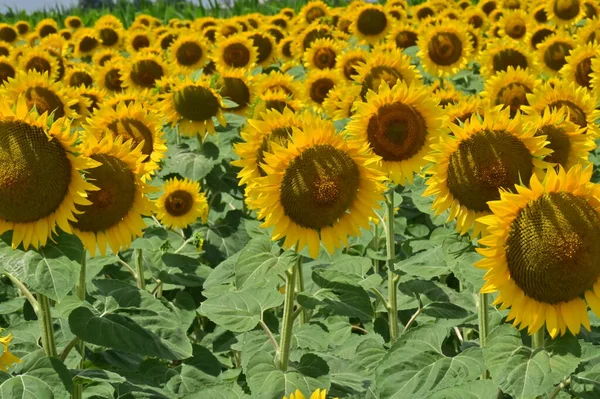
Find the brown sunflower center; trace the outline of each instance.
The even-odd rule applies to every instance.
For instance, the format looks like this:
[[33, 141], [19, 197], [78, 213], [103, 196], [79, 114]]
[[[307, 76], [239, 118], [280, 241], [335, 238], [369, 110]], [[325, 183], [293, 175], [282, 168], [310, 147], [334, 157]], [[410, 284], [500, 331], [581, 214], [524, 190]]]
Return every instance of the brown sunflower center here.
[[450, 157], [447, 176], [448, 189], [455, 199], [469, 210], [480, 212], [485, 212], [489, 211], [488, 201], [500, 199], [499, 189], [513, 190], [516, 183], [529, 181], [533, 170], [532, 155], [522, 141], [508, 132], [501, 130], [494, 131], [484, 130], [461, 142], [456, 150]]
[[293, 57], [291, 49], [292, 40], [287, 40], [289, 41], [284, 42], [282, 46], [281, 47], [281, 51], [283, 55], [287, 58], [291, 58]]
[[497, 8], [497, 5], [495, 0], [491, 0], [493, 1], [486, 1], [481, 7], [483, 12], [487, 15], [488, 15]]
[[39, 56], [35, 56], [29, 59], [25, 65], [25, 70], [27, 71], [34, 70], [42, 74], [46, 72], [51, 73], [51, 63], [45, 58]]
[[576, 65], [575, 70], [575, 79], [579, 85], [587, 88], [591, 88], [591, 78], [590, 74], [592, 73], [592, 68], [591, 66], [593, 57], [587, 57], [582, 60]]
[[43, 38], [51, 34], [57, 33], [57, 29], [54, 26], [50, 25], [43, 25], [39, 30], [39, 34], [40, 38]]
[[64, 104], [55, 92], [47, 88], [41, 87], [30, 87], [25, 92], [25, 97], [29, 108], [33, 108], [35, 106], [39, 114], [46, 112], [50, 113], [54, 112], [55, 119], [65, 116]]
[[417, 12], [416, 14], [418, 19], [421, 20], [422, 20], [428, 17], [434, 16], [435, 14], [434, 10], [429, 7], [425, 6], [426, 7], [421, 7]]
[[93, 85], [93, 80], [92, 76], [88, 73], [84, 71], [77, 71], [70, 75], [69, 82], [69, 86], [76, 87], [83, 85], [86, 87], [89, 87]]
[[142, 34], [134, 37], [132, 41], [132, 46], [135, 51], [139, 51], [140, 49], [145, 48], [150, 46], [150, 41], [148, 37], [144, 34]]
[[78, 48], [79, 46], [79, 51], [83, 53], [88, 53], [92, 51], [96, 48], [99, 43], [98, 41], [99, 40], [94, 37], [86, 36], [87, 37], [83, 37], [79, 43]]
[[0, 218], [10, 222], [23, 223], [33, 222], [41, 219], [56, 211], [67, 195], [71, 179], [72, 167], [66, 152], [59, 142], [55, 139], [50, 140], [41, 128], [19, 121], [1, 121], [0, 126]]
[[311, 8], [306, 12], [305, 17], [306, 22], [310, 23], [315, 20], [325, 16], [326, 15], [326, 11], [320, 7], [316, 6], [315, 6]]
[[366, 100], [366, 95], [369, 90], [378, 91], [379, 87], [384, 80], [387, 83], [389, 87], [394, 87], [398, 79], [403, 80], [404, 79], [400, 72], [390, 66], [381, 65], [383, 66], [379, 66], [373, 67], [370, 71], [365, 77], [362, 84], [361, 95], [362, 101]]
[[16, 72], [14, 68], [10, 63], [0, 62], [0, 84], [4, 83], [5, 82], [10, 78], [14, 78], [16, 74]]
[[569, 138], [564, 129], [551, 125], [546, 125], [536, 131], [535, 136], [546, 135], [549, 142], [550, 143], [546, 146], [554, 151], [552, 154], [547, 155], [544, 159], [546, 162], [557, 163], [566, 168], [569, 160], [569, 153], [571, 148], [571, 144]]
[[514, 39], [520, 39], [525, 35], [526, 31], [526, 27], [525, 23], [521, 19], [515, 18], [509, 18], [506, 23], [505, 27], [505, 31], [507, 35]]
[[20, 35], [24, 35], [29, 32], [30, 28], [28, 24], [26, 23], [17, 23], [16, 28], [18, 32]]
[[133, 82], [138, 86], [145, 88], [151, 88], [155, 86], [155, 81], [161, 79], [164, 75], [164, 71], [161, 65], [155, 61], [150, 59], [142, 60], [135, 63], [130, 73], [130, 77]]
[[548, 105], [549, 109], [552, 110], [559, 108], [566, 107], [569, 113], [569, 120], [583, 128], [587, 127], [587, 118], [585, 113], [579, 106], [572, 102], [567, 100], [560, 100], [553, 102]]
[[250, 51], [244, 44], [240, 43], [233, 43], [224, 48], [223, 58], [224, 62], [229, 66], [237, 68], [241, 68], [248, 65], [251, 59], [251, 55]]
[[318, 69], [324, 69], [328, 68], [331, 69], [335, 67], [336, 61], [336, 54], [334, 50], [330, 48], [320, 48], [315, 51], [313, 58], [313, 62]]
[[89, 93], [82, 93], [82, 97], [84, 97], [90, 100], [90, 104], [87, 109], [89, 113], [93, 113], [95, 110], [99, 109], [100, 101], [100, 100], [97, 95]]
[[593, 3], [589, 2], [585, 2], [587, 3], [584, 3], [585, 10], [585, 14], [586, 18], [590, 20], [598, 16], [597, 10], [593, 5]]
[[199, 86], [187, 86], [173, 94], [174, 108], [183, 118], [195, 121], [206, 121], [217, 115], [220, 108], [220, 104], [218, 99], [209, 89]]
[[88, 198], [93, 204], [80, 208], [84, 213], [77, 216], [77, 222], [73, 225], [81, 231], [94, 233], [106, 230], [122, 221], [134, 204], [137, 188], [134, 174], [123, 161], [108, 154], [95, 154], [90, 157], [102, 165], [98, 167], [91, 169], [86, 177], [101, 190], [88, 192]]
[[291, 109], [293, 112], [294, 110], [287, 102], [283, 100], [272, 99], [270, 100], [265, 101], [265, 110], [275, 110], [279, 112], [279, 113], [283, 113], [286, 107]]
[[484, 22], [483, 18], [479, 15], [476, 14], [469, 17], [468, 22], [470, 25], [477, 29], [481, 27], [482, 26]]
[[581, 5], [579, 0], [554, 0], [553, 9], [556, 16], [561, 19], [567, 21], [572, 19], [576, 17], [579, 13]]
[[418, 37], [415, 32], [408, 30], [404, 30], [406, 31], [401, 31], [396, 34], [394, 38], [397, 47], [403, 49], [416, 45]]
[[398, 162], [410, 159], [422, 149], [425, 143], [428, 133], [426, 124], [424, 119], [420, 112], [409, 105], [401, 103], [396, 103], [383, 106], [378, 110], [377, 114], [371, 117], [368, 123], [367, 132], [368, 140], [375, 153], [383, 158], [384, 161]]
[[257, 151], [256, 156], [259, 174], [262, 176], [267, 176], [260, 165], [264, 162], [264, 156], [266, 152], [272, 152], [272, 144], [277, 144], [281, 146], [286, 146], [289, 139], [292, 135], [293, 130], [291, 126], [284, 126], [273, 129], [269, 134], [265, 135], [261, 144]]
[[531, 37], [530, 42], [533, 47], [533, 48], [537, 48], [540, 43], [541, 43], [547, 38], [555, 33], [552, 29], [546, 28], [541, 28], [537, 30], [536, 30]]
[[108, 28], [102, 28], [99, 32], [99, 36], [103, 46], [105, 46], [109, 47], [114, 45], [118, 43], [119, 39], [119, 35], [114, 29], [110, 28], [106, 27]]
[[522, 83], [516, 82], [512, 82], [500, 89], [496, 97], [495, 102], [496, 106], [502, 104], [510, 108], [510, 117], [513, 118], [523, 105], [530, 105], [526, 97], [527, 93], [532, 93], [532, 89]]
[[323, 38], [332, 38], [332, 37], [328, 29], [321, 27], [317, 27], [319, 28], [314, 28], [305, 33], [305, 35], [302, 41], [303, 49], [304, 53], [309, 48], [316, 39]]
[[6, 42], [11, 43], [17, 39], [18, 35], [17, 33], [12, 27], [8, 26], [3, 26], [5, 27], [0, 28], [0, 40]]
[[163, 50], [167, 50], [170, 46], [177, 38], [177, 36], [173, 34], [168, 34], [161, 38], [160, 45]]
[[329, 92], [336, 84], [329, 78], [320, 78], [311, 84], [310, 89], [310, 96], [312, 100], [319, 104], [323, 103]]
[[447, 66], [454, 64], [461, 58], [463, 50], [462, 42], [456, 34], [451, 32], [439, 32], [432, 37], [428, 44], [428, 52], [431, 59], [436, 65]]
[[184, 190], [176, 190], [168, 195], [165, 201], [165, 209], [168, 214], [175, 217], [185, 216], [193, 207], [194, 203], [194, 199], [192, 195], [188, 192]]
[[518, 67], [524, 69], [528, 67], [527, 57], [519, 51], [511, 48], [507, 48], [500, 51], [492, 57], [492, 62], [494, 71], [497, 72], [506, 71], [510, 65], [511, 66], [516, 69]]
[[231, 111], [237, 111], [242, 110], [249, 106], [251, 93], [249, 88], [245, 82], [242, 79], [233, 77], [226, 77], [222, 79], [222, 85], [220, 94], [225, 97], [230, 99], [238, 105], [236, 107], [228, 109]]
[[538, 23], [545, 24], [547, 21], [547, 15], [545, 9], [546, 8], [539, 8], [534, 14], [534, 18]]
[[121, 77], [118, 69], [112, 69], [106, 73], [104, 79], [104, 84], [107, 89], [115, 92], [119, 92], [123, 90]]
[[192, 42], [186, 42], [177, 48], [175, 56], [179, 64], [185, 66], [191, 66], [196, 64], [202, 59], [203, 53], [202, 47], [198, 43]]
[[135, 147], [143, 141], [142, 153], [148, 156], [143, 162], [148, 162], [153, 151], [153, 136], [152, 132], [142, 121], [131, 118], [123, 118], [114, 121], [107, 125], [107, 128], [112, 132], [115, 137], [119, 136], [123, 136], [125, 140], [133, 140], [133, 146]]
[[511, 224], [505, 246], [507, 262], [511, 277], [527, 296], [541, 302], [553, 304], [569, 301], [580, 296], [594, 284], [600, 274], [600, 269], [597, 264], [597, 260], [600, 255], [600, 218], [597, 211], [583, 198], [567, 192], [554, 192], [544, 194], [521, 210]]
[[343, 72], [346, 79], [351, 81], [353, 76], [357, 74], [357, 68], [360, 63], [364, 63], [365, 59], [362, 57], [353, 57], [349, 59], [345, 61], [347, 62], [343, 65]]
[[357, 194], [359, 183], [359, 169], [353, 159], [345, 152], [330, 145], [316, 145], [305, 150], [288, 164], [281, 183], [280, 194], [280, 201], [286, 215], [295, 223], [305, 228], [318, 229], [333, 225], [340, 218], [349, 210]]
[[566, 63], [566, 57], [573, 48], [570, 44], [563, 42], [558, 41], [549, 45], [544, 54], [544, 63], [551, 69], [555, 71], [559, 71]]
[[70, 28], [72, 28], [76, 29], [82, 26], [82, 22], [80, 19], [76, 18], [73, 18], [69, 20], [68, 24]]
[[375, 36], [380, 34], [385, 31], [388, 22], [385, 13], [378, 9], [374, 8], [368, 8], [359, 13], [357, 21], [357, 30], [362, 34], [366, 36]]
[[264, 35], [260, 34], [255, 34], [250, 37], [254, 45], [257, 49], [258, 54], [257, 59], [257, 63], [261, 63], [269, 59], [272, 54], [273, 50], [273, 43], [269, 38]]

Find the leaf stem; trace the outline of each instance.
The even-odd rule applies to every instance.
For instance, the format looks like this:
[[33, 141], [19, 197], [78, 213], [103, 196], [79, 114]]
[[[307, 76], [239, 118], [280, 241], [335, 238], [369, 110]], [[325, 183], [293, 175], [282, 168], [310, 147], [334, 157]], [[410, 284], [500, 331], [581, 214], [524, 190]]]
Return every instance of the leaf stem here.
[[135, 264], [136, 270], [137, 284], [138, 288], [143, 289], [141, 290], [145, 289], [144, 269], [143, 256], [143, 250], [141, 249], [136, 249], [135, 252], [136, 256], [135, 257]]
[[68, 356], [70, 352], [76, 345], [79, 341], [79, 337], [75, 337], [62, 349], [64, 350], [60, 353], [59, 358], [62, 362], [66, 362], [65, 361]]
[[543, 327], [538, 329], [535, 333], [533, 333], [531, 337], [532, 341], [532, 347], [534, 350], [540, 348], [544, 347], [545, 337], [545, 332]]
[[[480, 343], [480, 347], [484, 349], [487, 345], [487, 342], [489, 330], [489, 313], [488, 298], [488, 294], [484, 293], [479, 293], [478, 310], [479, 336]], [[485, 370], [482, 375], [482, 379], [488, 379], [488, 372], [489, 371]]]
[[370, 289], [372, 290], [371, 291], [375, 293], [379, 300], [381, 300], [384, 306], [389, 313], [389, 305], [386, 298], [385, 297], [379, 289], [375, 287], [374, 287]]
[[56, 357], [58, 356], [56, 347], [52, 317], [48, 298], [44, 294], [37, 293], [39, 308], [38, 318], [39, 317], [42, 334], [41, 338], [44, 351], [47, 357]]
[[19, 280], [11, 274], [5, 271], [3, 272], [6, 276], [12, 283], [14, 285], [20, 290], [22, 294], [30, 303], [35, 313], [38, 314], [39, 312], [39, 306], [38, 302], [33, 295], [25, 285]]
[[276, 352], [277, 353], [279, 353], [279, 346], [275, 338], [269, 328], [263, 320], [261, 319], [259, 323], [269, 338], [269, 339], [273, 345]]
[[287, 370], [290, 356], [292, 334], [294, 318], [293, 319], [294, 309], [295, 286], [299, 268], [302, 262], [302, 257], [297, 253], [297, 259], [296, 263], [292, 269], [286, 271], [286, 281], [282, 328], [281, 332], [278, 359], [278, 363], [280, 370], [285, 371]]
[[388, 209], [387, 229], [386, 230], [387, 263], [388, 281], [388, 299], [387, 303], [388, 307], [389, 331], [390, 335], [390, 342], [392, 345], [397, 341], [398, 335], [398, 320], [397, 297], [397, 293], [399, 280], [399, 276], [395, 274], [394, 268], [395, 252], [394, 218], [394, 195], [395, 189], [393, 188], [388, 191], [386, 197], [386, 201]]
[[118, 258], [118, 262], [122, 265], [131, 273], [133, 277], [137, 280], [137, 275], [134, 269], [127, 263], [119, 257]]

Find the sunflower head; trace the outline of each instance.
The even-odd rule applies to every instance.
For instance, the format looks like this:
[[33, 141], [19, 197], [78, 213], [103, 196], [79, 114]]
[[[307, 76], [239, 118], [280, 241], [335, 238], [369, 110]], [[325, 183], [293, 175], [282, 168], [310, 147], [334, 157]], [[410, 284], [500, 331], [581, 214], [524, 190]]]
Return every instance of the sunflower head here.
[[199, 219], [204, 223], [207, 223], [209, 209], [206, 196], [201, 191], [199, 183], [184, 179], [173, 178], [167, 181], [163, 187], [163, 194], [156, 201], [156, 213], [159, 220], [168, 228], [185, 228]]
[[574, 82], [579, 86], [588, 89], [592, 89], [591, 81], [592, 79], [592, 62], [594, 58], [597, 58], [600, 51], [600, 45], [596, 44], [585, 43], [578, 46], [565, 58], [566, 63], [560, 71], [560, 75], [565, 81]]
[[191, 71], [201, 68], [205, 64], [208, 57], [208, 49], [201, 41], [191, 34], [179, 36], [170, 46], [168, 52], [168, 58], [171, 63], [177, 65], [184, 70]]
[[356, 101], [361, 101], [360, 97], [361, 87], [353, 84], [341, 83], [328, 92], [327, 96], [322, 105], [326, 115], [334, 121], [336, 121], [348, 118], [352, 116], [354, 112], [354, 105]]
[[471, 96], [469, 97], [464, 97], [460, 99], [454, 104], [447, 105], [444, 110], [447, 116], [447, 123], [449, 127], [452, 124], [458, 125], [463, 124], [474, 115], [482, 115], [487, 104], [478, 96]]
[[380, 5], [369, 4], [365, 4], [354, 12], [353, 21], [350, 27], [350, 32], [354, 35], [362, 39], [371, 44], [375, 44], [387, 34], [392, 24], [391, 18], [384, 8]]
[[537, 65], [534, 58], [522, 43], [522, 42], [504, 39], [496, 39], [487, 43], [486, 50], [481, 54], [482, 60], [481, 74], [486, 77], [490, 77], [499, 72], [507, 71], [509, 67], [515, 68], [527, 69], [531, 72], [535, 72]]
[[306, 25], [314, 22], [328, 15], [329, 13], [329, 7], [323, 2], [319, 0], [312, 0], [303, 7], [298, 15], [298, 18], [301, 23]]
[[123, 87], [133, 87], [141, 89], [150, 89], [155, 86], [155, 82], [167, 74], [167, 65], [161, 56], [148, 52], [138, 52], [125, 63], [122, 71]]
[[97, 73], [96, 84], [103, 88], [109, 92], [116, 93], [122, 92], [125, 88], [124, 86], [122, 77], [124, 68], [123, 64], [118, 59], [106, 62], [103, 66], [97, 69]]
[[219, 93], [223, 98], [227, 98], [237, 104], [237, 106], [228, 109], [226, 111], [244, 115], [254, 101], [254, 86], [252, 77], [247, 75], [246, 71], [238, 69], [230, 69], [223, 71], [219, 71], [217, 83], [217, 88]]
[[105, 48], [119, 48], [122, 43], [124, 35], [122, 29], [109, 22], [105, 22], [101, 24], [96, 23], [95, 29], [101, 45]]
[[507, 12], [503, 15], [502, 19], [499, 20], [499, 24], [501, 28], [500, 33], [500, 37], [505, 35], [515, 40], [520, 40], [524, 38], [527, 32], [528, 25], [530, 22], [530, 17], [525, 11], [521, 10], [515, 10]]
[[585, 16], [585, 8], [581, 0], [546, 0], [546, 12], [550, 21], [557, 25], [570, 25], [577, 22]]
[[17, 22], [16, 22], [14, 26], [14, 27], [17, 31], [19, 35], [24, 36], [31, 32], [31, 26], [29, 22], [27, 21], [21, 20]]
[[344, 77], [346, 81], [352, 82], [354, 77], [357, 73], [357, 67], [362, 63], [366, 63], [368, 52], [360, 48], [348, 50], [337, 55], [335, 62], [336, 68], [339, 74]]
[[342, 81], [336, 71], [325, 69], [323, 70], [314, 70], [308, 73], [304, 85], [305, 93], [304, 98], [307, 102], [312, 103], [317, 109], [321, 109], [323, 102], [331, 89], [332, 89]]
[[100, 45], [101, 43], [100, 39], [97, 33], [94, 29], [88, 28], [84, 28], [77, 31], [73, 39], [75, 46], [75, 54], [78, 58], [82, 58], [87, 56], [91, 56]]
[[154, 37], [150, 31], [146, 30], [138, 30], [140, 29], [132, 30], [130, 29], [126, 37], [126, 46], [129, 52], [130, 53], [134, 53], [139, 51], [145, 48], [151, 47], [154, 43]]
[[341, 52], [342, 46], [340, 42], [330, 39], [318, 39], [312, 42], [311, 46], [305, 54], [304, 56], [305, 62], [305, 67], [310, 70], [313, 69], [333, 69], [336, 65], [336, 59]]
[[555, 34], [556, 32], [554, 28], [546, 24], [542, 24], [531, 27], [528, 32], [528, 37], [527, 41], [532, 49], [537, 49], [540, 44], [549, 37]]
[[528, 106], [527, 94], [532, 93], [534, 88], [537, 83], [536, 78], [527, 71], [519, 68], [515, 69], [509, 67], [507, 71], [498, 73], [486, 81], [485, 86], [485, 91], [480, 95], [486, 99], [489, 105], [493, 107], [499, 105], [510, 109], [510, 117], [513, 119], [520, 110], [521, 106]]
[[548, 37], [542, 43], [538, 45], [537, 49], [539, 57], [539, 63], [547, 74], [551, 76], [557, 74], [567, 62], [566, 58], [569, 54], [576, 46], [575, 40], [566, 34], [561, 32]]
[[4, 56], [0, 56], [0, 86], [7, 82], [9, 78], [14, 78], [16, 74], [16, 69], [10, 59]]
[[269, 91], [264, 94], [259, 96], [252, 107], [252, 112], [248, 113], [256, 119], [260, 119], [261, 115], [268, 110], [275, 110], [281, 113], [287, 108], [295, 112], [301, 111], [304, 107], [304, 103], [297, 99], [294, 99], [282, 91], [278, 90], [276, 91]]
[[400, 23], [390, 30], [387, 39], [388, 43], [393, 42], [399, 50], [405, 49], [417, 45], [417, 40], [419, 35], [418, 30], [411, 25], [405, 24]]
[[429, 27], [418, 41], [418, 45], [420, 49], [419, 56], [423, 63], [424, 68], [432, 75], [443, 76], [455, 73], [460, 69], [464, 67], [469, 59], [472, 47], [465, 29], [457, 23], [450, 22], [437, 25], [433, 25]]
[[277, 55], [277, 48], [276, 43], [274, 39], [271, 35], [267, 33], [263, 33], [259, 31], [249, 32], [248, 37], [251, 41], [253, 46], [256, 48], [257, 54], [256, 63], [261, 66], [266, 67], [270, 65], [275, 59]]
[[0, 41], [2, 41], [10, 44], [14, 42], [18, 39], [19, 35], [18, 31], [15, 28], [8, 24], [4, 23], [0, 23]]
[[56, 58], [52, 56], [49, 52], [38, 48], [34, 48], [27, 51], [20, 57], [19, 62], [22, 70], [27, 71], [34, 71], [43, 74], [48, 74], [52, 80], [56, 80], [59, 72], [59, 66]]
[[232, 68], [250, 68], [256, 61], [258, 56], [258, 52], [251, 39], [244, 34], [239, 34], [220, 41], [218, 46], [213, 55], [213, 59], [218, 67], [221, 69]]
[[75, 87], [83, 86], [87, 87], [91, 87], [94, 83], [93, 69], [86, 64], [82, 63], [71, 65], [67, 70], [65, 76], [65, 82], [68, 86]]

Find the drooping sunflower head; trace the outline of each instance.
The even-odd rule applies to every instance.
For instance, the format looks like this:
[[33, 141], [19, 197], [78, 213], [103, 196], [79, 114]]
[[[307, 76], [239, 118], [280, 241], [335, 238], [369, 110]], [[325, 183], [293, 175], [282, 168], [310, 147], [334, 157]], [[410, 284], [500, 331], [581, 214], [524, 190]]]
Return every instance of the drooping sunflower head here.
[[351, 117], [354, 112], [354, 105], [356, 101], [363, 101], [360, 97], [361, 87], [357, 85], [342, 82], [328, 92], [328, 94], [322, 105], [326, 115], [334, 121], [336, 121]]
[[235, 107], [226, 109], [226, 111], [242, 115], [245, 115], [251, 105], [255, 100], [255, 91], [253, 78], [243, 70], [239, 69], [227, 69], [229, 70], [219, 71], [218, 78], [216, 83], [218, 92], [222, 97], [230, 100], [237, 104]]
[[74, 220], [75, 206], [87, 204], [87, 191], [93, 190], [93, 186], [85, 181], [79, 172], [92, 167], [96, 164], [88, 158], [75, 155], [74, 143], [76, 138], [71, 133], [69, 125], [65, 118], [55, 120], [52, 124], [48, 124], [48, 114], [41, 115], [30, 110], [25, 97], [19, 96], [13, 109], [4, 102], [0, 108], [0, 232], [13, 231], [12, 244], [14, 248], [22, 244], [26, 250], [30, 245], [36, 248], [44, 245], [58, 227], [70, 234], [69, 221]]
[[530, 16], [523, 10], [514, 10], [505, 13], [503, 17], [499, 20], [500, 30], [500, 36], [507, 36], [515, 40], [521, 40], [526, 36], [529, 24], [530, 26]]
[[501, 105], [504, 108], [510, 108], [510, 118], [514, 118], [520, 110], [521, 106], [528, 106], [527, 94], [532, 93], [534, 88], [538, 83], [535, 76], [531, 75], [528, 71], [519, 68], [515, 69], [509, 67], [507, 71], [498, 73], [485, 82], [484, 92], [480, 95], [486, 100], [490, 107]]
[[99, 166], [91, 169], [87, 176], [97, 189], [88, 194], [88, 205], [78, 207], [77, 221], [71, 221], [72, 230], [81, 240], [86, 250], [94, 257], [97, 250], [102, 256], [106, 253], [107, 244], [115, 254], [122, 249], [128, 248], [133, 239], [142, 235], [142, 230], [145, 226], [143, 215], [150, 216], [153, 209], [152, 203], [146, 196], [152, 189], [139, 179], [143, 172], [141, 146], [133, 148], [130, 142], [124, 143], [121, 137], [115, 139], [110, 135], [105, 136], [100, 142], [92, 134], [85, 138], [80, 148], [81, 153], [95, 161]]
[[86, 87], [91, 87], [94, 83], [93, 69], [87, 64], [83, 63], [68, 65], [65, 75], [64, 81], [66, 85], [73, 87], [85, 86]]
[[180, 133], [187, 136], [205, 135], [207, 131], [211, 134], [214, 134], [214, 127], [213, 118], [216, 118], [222, 126], [227, 125], [222, 111], [224, 107], [221, 95], [211, 87], [209, 82], [206, 78], [202, 78], [195, 82], [188, 78], [181, 80], [174, 78], [171, 83], [171, 91], [165, 97], [162, 103], [162, 110], [168, 122], [173, 126], [177, 126]]
[[213, 59], [218, 67], [222, 69], [229, 68], [250, 68], [256, 63], [258, 55], [257, 50], [252, 41], [247, 35], [243, 34], [234, 35], [226, 39], [219, 41], [217, 48], [213, 51]]
[[122, 72], [122, 86], [141, 89], [150, 89], [154, 87], [156, 81], [167, 75], [168, 72], [167, 65], [161, 56], [148, 52], [138, 52], [125, 63]]
[[566, 63], [560, 70], [560, 74], [563, 79], [568, 82], [575, 82], [577, 86], [584, 87], [587, 89], [592, 89], [591, 80], [592, 82], [592, 62], [596, 57], [597, 59], [600, 52], [600, 45], [596, 43], [584, 43], [575, 47], [565, 59]]
[[469, 59], [472, 47], [465, 29], [457, 23], [453, 22], [446, 22], [439, 25], [433, 25], [428, 28], [418, 40], [418, 45], [420, 49], [418, 55], [421, 60], [426, 71], [435, 76], [436, 75], [441, 77], [455, 73], [466, 65]]
[[450, 125], [453, 136], [443, 136], [441, 141], [432, 146], [434, 150], [426, 159], [434, 164], [427, 170], [431, 175], [427, 182], [428, 187], [423, 196], [436, 196], [432, 207], [438, 215], [449, 209], [448, 221], [456, 219], [457, 229], [461, 234], [465, 234], [474, 226], [473, 236], [478, 236], [482, 229], [482, 225], [476, 221], [477, 217], [491, 213], [487, 202], [500, 199], [500, 190], [510, 190], [521, 181], [527, 181], [535, 173], [540, 173], [549, 165], [538, 158], [548, 155], [552, 151], [545, 147], [547, 143], [544, 136], [535, 136], [533, 131], [523, 131], [520, 114], [511, 120], [509, 116], [509, 110], [498, 107], [485, 111], [482, 119], [476, 114], [462, 125]]
[[156, 201], [156, 214], [161, 223], [168, 228], [184, 228], [200, 219], [202, 223], [206, 223], [208, 219], [208, 203], [205, 194], [201, 192], [200, 184], [187, 179], [182, 180], [174, 178], [167, 181], [163, 187], [163, 194]]
[[336, 59], [340, 54], [342, 50], [342, 44], [338, 41], [330, 39], [318, 39], [312, 42], [311, 46], [305, 54], [304, 53], [305, 66], [308, 70], [317, 69], [332, 69], [336, 67]]
[[589, 182], [592, 174], [592, 167], [583, 169], [578, 165], [567, 172], [561, 167], [558, 173], [550, 169], [542, 183], [535, 175], [531, 177], [529, 187], [517, 186], [518, 194], [502, 193], [501, 198], [489, 204], [494, 214], [481, 219], [491, 234], [480, 242], [489, 248], [477, 249], [485, 258], [474, 265], [487, 271], [482, 292], [499, 292], [494, 304], [499, 304], [501, 309], [511, 308], [507, 320], [523, 328], [527, 327], [530, 335], [545, 325], [551, 337], [565, 334], [568, 330], [573, 334], [579, 333], [582, 325], [589, 331], [590, 327], [586, 302], [596, 314], [600, 314], [600, 284], [598, 280], [600, 272], [594, 260], [600, 253], [597, 241], [600, 237], [599, 186]]
[[520, 41], [516, 41], [504, 39], [496, 39], [488, 42], [485, 50], [481, 55], [482, 61], [481, 74], [488, 78], [499, 72], [507, 71], [509, 67], [515, 68], [527, 69], [532, 73], [536, 71], [537, 67], [535, 60], [531, 55], [531, 53]]
[[529, 44], [531, 49], [536, 50], [541, 43], [549, 37], [555, 34], [556, 30], [552, 26], [545, 24], [539, 24], [536, 26], [531, 26], [529, 30], [528, 29], [528, 34], [526, 40]]
[[47, 18], [40, 21], [36, 26], [36, 33], [39, 38], [43, 38], [47, 36], [58, 32], [58, 25], [55, 20], [51, 18]]
[[375, 154], [383, 158], [382, 167], [390, 179], [399, 184], [412, 183], [414, 173], [418, 172], [428, 163], [423, 158], [429, 151], [432, 143], [436, 141], [441, 133], [441, 129], [444, 118], [439, 116], [440, 110], [426, 87], [416, 83], [408, 85], [404, 82], [399, 81], [391, 88], [383, 81], [377, 92], [369, 91], [364, 102], [355, 102], [356, 111], [347, 127], [347, 131], [350, 136], [366, 143], [371, 147]]
[[585, 13], [585, 8], [581, 0], [546, 0], [546, 13], [550, 21], [557, 25], [570, 25], [576, 23], [584, 17]]
[[272, 143], [273, 153], [265, 153], [262, 168], [267, 176], [257, 178], [253, 208], [259, 209], [259, 218], [264, 220], [263, 227], [274, 226], [273, 239], [285, 238], [283, 246], [287, 248], [296, 247], [299, 252], [307, 246], [310, 257], [317, 258], [321, 242], [329, 253], [343, 245], [347, 245], [347, 235], [358, 235], [361, 227], [367, 227], [383, 191], [382, 176], [377, 166], [379, 158], [370, 152], [366, 143], [353, 140], [347, 140], [337, 134], [332, 123], [318, 119], [306, 120], [301, 129], [293, 128], [291, 137], [285, 147]]
[[82, 58], [87, 56], [91, 56], [95, 51], [100, 46], [101, 42], [96, 31], [90, 28], [84, 28], [79, 30], [78, 30], [74, 36], [73, 40], [75, 48], [74, 55], [78, 58]]
[[380, 5], [370, 4], [366, 3], [355, 10], [353, 17], [353, 21], [350, 27], [350, 32], [357, 37], [371, 44], [377, 44], [381, 39], [387, 35], [392, 25], [392, 20], [384, 8]]
[[417, 41], [419, 33], [417, 29], [411, 25], [407, 24], [399, 23], [394, 26], [390, 31], [387, 38], [387, 43], [394, 43], [398, 49], [402, 50], [417, 45]]
[[365, 64], [359, 64], [356, 68], [357, 73], [353, 79], [362, 86], [361, 96], [364, 101], [369, 90], [377, 91], [382, 82], [386, 82], [388, 86], [392, 86], [399, 80], [403, 81], [408, 84], [418, 80], [420, 77], [418, 73], [411, 64], [410, 57], [404, 54], [400, 50], [382, 51], [375, 50], [368, 56]]
[[572, 50], [576, 47], [576, 43], [574, 39], [568, 35], [562, 32], [559, 32], [550, 36], [537, 46], [539, 62], [544, 72], [551, 76], [556, 75], [567, 62], [566, 58]]
[[341, 79], [337, 72], [329, 69], [325, 69], [323, 70], [313, 70], [306, 75], [306, 79], [304, 83], [304, 87], [305, 93], [303, 97], [306, 102], [311, 104], [321, 111], [323, 102], [327, 96], [330, 90], [332, 90], [337, 84], [341, 83]]

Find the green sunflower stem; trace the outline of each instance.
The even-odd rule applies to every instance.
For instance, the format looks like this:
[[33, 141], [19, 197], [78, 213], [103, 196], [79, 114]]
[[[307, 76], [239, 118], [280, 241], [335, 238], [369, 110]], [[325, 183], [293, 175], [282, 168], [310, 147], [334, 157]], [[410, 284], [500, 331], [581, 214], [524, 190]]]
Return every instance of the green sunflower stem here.
[[541, 348], [544, 346], [545, 338], [545, 331], [543, 327], [537, 330], [531, 337], [532, 341], [532, 348], [535, 349]]
[[139, 289], [145, 289], [144, 271], [143, 254], [143, 250], [141, 249], [136, 249], [135, 252], [135, 262], [137, 282], [137, 285]]
[[39, 307], [39, 312], [38, 316], [40, 323], [42, 334], [41, 338], [44, 352], [47, 357], [52, 357], [57, 358], [58, 356], [55, 339], [51, 313], [49, 299], [45, 295], [38, 293], [37, 295]]
[[[478, 316], [479, 328], [479, 333], [480, 347], [484, 349], [487, 345], [487, 341], [489, 330], [489, 313], [488, 298], [488, 294], [484, 293], [480, 293], [479, 296]], [[488, 375], [487, 370], [485, 370], [482, 376], [482, 379], [487, 379]]]
[[[87, 253], [85, 250], [81, 262], [81, 267], [78, 286], [77, 287], [77, 295], [80, 300], [85, 301], [86, 297], [86, 261]], [[85, 354], [85, 350], [86, 346], [84, 341], [82, 339], [79, 343], [79, 349], [81, 357], [79, 368], [84, 369]]]
[[197, 134], [198, 150], [199, 153], [202, 153], [203, 151], [204, 143], [204, 139], [201, 134]]
[[294, 319], [294, 309], [296, 281], [302, 261], [300, 254], [297, 254], [297, 260], [295, 265], [290, 270], [286, 271], [286, 278], [285, 295], [282, 326], [281, 331], [279, 350], [277, 363], [281, 371], [287, 371], [289, 361]]
[[394, 217], [394, 196], [395, 190], [393, 188], [388, 191], [386, 201], [388, 209], [387, 229], [386, 230], [387, 235], [386, 239], [387, 255], [388, 287], [388, 312], [389, 326], [390, 342], [392, 345], [398, 340], [398, 323], [397, 294], [399, 280], [399, 276], [395, 272], [394, 268], [395, 250]]
[[[297, 280], [297, 292], [298, 294], [304, 291], [304, 278], [303, 267], [301, 262], [298, 262], [297, 267], [297, 273], [298, 271]], [[308, 314], [307, 310], [302, 308], [300, 311], [300, 320], [299, 318], [300, 325], [304, 324], [308, 322]]]

